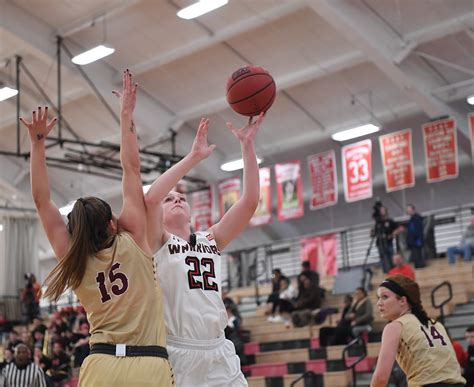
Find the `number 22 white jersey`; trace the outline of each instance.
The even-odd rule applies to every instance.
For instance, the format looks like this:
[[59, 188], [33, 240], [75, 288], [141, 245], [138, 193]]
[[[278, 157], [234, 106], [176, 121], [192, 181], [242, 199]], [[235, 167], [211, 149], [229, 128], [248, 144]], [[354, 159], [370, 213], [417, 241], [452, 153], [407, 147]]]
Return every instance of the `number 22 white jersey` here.
[[196, 232], [196, 245], [192, 246], [185, 240], [171, 233], [168, 240], [155, 255], [156, 272], [159, 279], [164, 297], [164, 315], [167, 333], [171, 336], [199, 340], [210, 340], [215, 339], [223, 335], [223, 331], [227, 323], [227, 314], [221, 296], [221, 255], [212, 234], [208, 232]]

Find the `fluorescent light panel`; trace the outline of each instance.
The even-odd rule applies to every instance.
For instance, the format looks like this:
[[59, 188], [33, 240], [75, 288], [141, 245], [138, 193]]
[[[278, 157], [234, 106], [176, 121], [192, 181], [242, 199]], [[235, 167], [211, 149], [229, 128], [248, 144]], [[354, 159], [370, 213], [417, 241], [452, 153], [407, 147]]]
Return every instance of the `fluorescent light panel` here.
[[7, 99], [17, 95], [18, 94], [18, 90], [10, 88], [5, 86], [6, 87], [1, 88], [0, 91], [0, 101], [3, 101]]
[[228, 0], [201, 0], [197, 2], [185, 8], [184, 8], [177, 12], [177, 16], [183, 19], [189, 20], [195, 18], [212, 11], [225, 5], [228, 3]]
[[369, 134], [377, 132], [380, 130], [380, 127], [372, 124], [367, 124], [361, 126], [346, 130], [342, 131], [336, 133], [331, 136], [333, 140], [338, 141], [346, 141], [355, 138], [363, 136]]
[[[239, 160], [234, 160], [223, 164], [220, 166], [221, 170], [228, 172], [234, 171], [237, 170], [242, 169], [244, 165], [243, 163], [243, 159], [237, 159]], [[257, 164], [259, 164], [264, 160], [258, 157], [257, 158]]]
[[82, 53], [72, 58], [72, 62], [79, 65], [85, 65], [93, 62], [112, 54], [115, 50], [114, 48], [105, 46], [104, 45], [100, 45], [96, 47]]
[[470, 95], [472, 96], [468, 96], [466, 100], [468, 104], [473, 105], [474, 105], [474, 95]]

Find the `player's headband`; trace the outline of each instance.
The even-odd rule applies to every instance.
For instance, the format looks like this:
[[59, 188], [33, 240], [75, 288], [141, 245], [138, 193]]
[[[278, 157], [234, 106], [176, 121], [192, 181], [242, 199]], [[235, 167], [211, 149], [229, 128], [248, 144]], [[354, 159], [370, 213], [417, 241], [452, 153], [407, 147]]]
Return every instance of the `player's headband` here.
[[379, 286], [380, 287], [385, 287], [390, 290], [394, 292], [396, 294], [401, 297], [405, 296], [409, 302], [410, 300], [406, 292], [399, 284], [394, 281], [389, 279], [385, 279]]

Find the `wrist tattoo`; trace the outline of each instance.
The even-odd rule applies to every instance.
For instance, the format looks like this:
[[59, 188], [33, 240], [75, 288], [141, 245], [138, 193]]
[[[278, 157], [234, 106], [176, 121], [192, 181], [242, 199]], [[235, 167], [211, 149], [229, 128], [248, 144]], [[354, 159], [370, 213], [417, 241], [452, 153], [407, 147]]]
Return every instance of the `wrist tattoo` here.
[[38, 135], [37, 133], [37, 138], [38, 140], [42, 140], [44, 137], [44, 135], [40, 133]]
[[133, 119], [131, 122], [130, 130], [133, 134], [135, 130], [135, 125]]

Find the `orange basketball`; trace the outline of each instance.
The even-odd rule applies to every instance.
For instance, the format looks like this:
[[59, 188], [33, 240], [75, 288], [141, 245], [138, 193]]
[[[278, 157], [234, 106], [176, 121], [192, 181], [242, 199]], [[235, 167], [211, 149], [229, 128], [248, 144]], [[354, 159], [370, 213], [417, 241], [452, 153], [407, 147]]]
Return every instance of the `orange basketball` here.
[[235, 71], [227, 81], [226, 90], [226, 98], [231, 108], [236, 112], [242, 115], [249, 116], [254, 116], [258, 115], [262, 112], [266, 112], [274, 102], [276, 93], [276, 85], [272, 77], [267, 70], [259, 66], [252, 66], [248, 66], [242, 67]]

